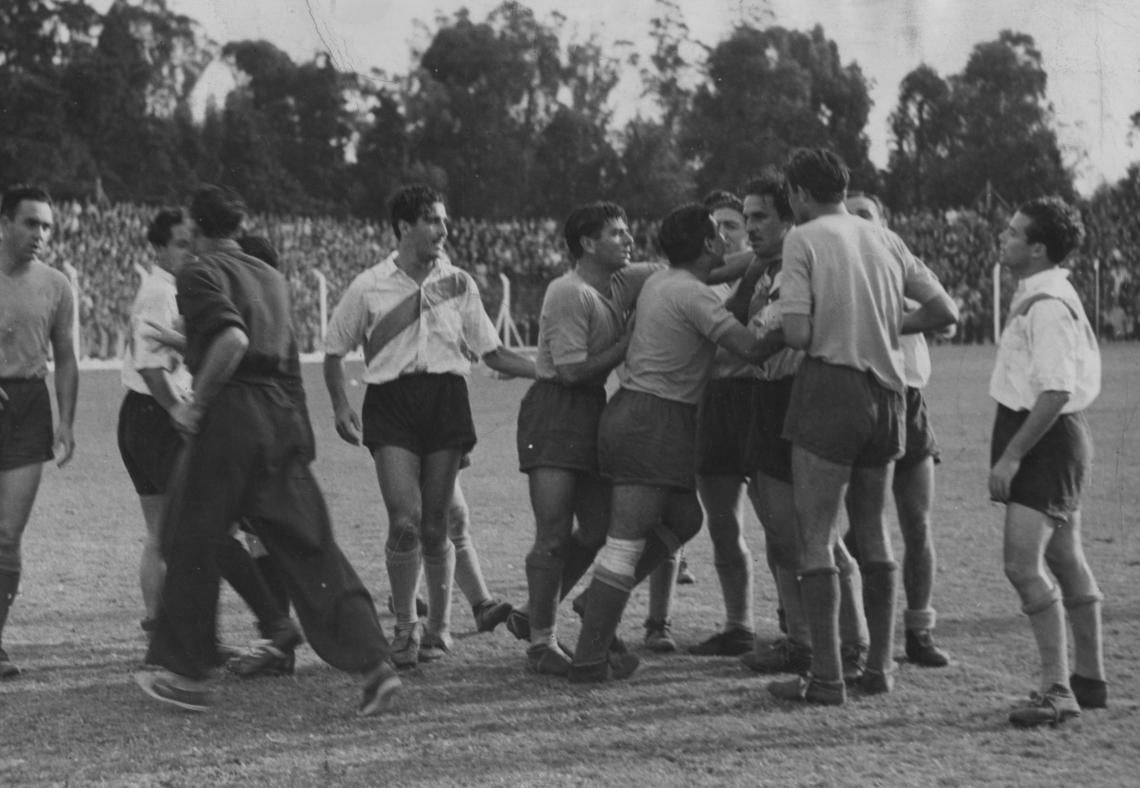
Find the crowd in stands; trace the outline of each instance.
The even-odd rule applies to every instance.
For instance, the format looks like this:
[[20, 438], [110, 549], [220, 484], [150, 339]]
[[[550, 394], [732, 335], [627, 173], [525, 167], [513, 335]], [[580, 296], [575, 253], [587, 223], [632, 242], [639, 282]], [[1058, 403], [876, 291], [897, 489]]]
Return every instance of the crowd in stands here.
[[[75, 273], [80, 294], [81, 358], [116, 358], [122, 353], [128, 314], [143, 268], [152, 254], [145, 241], [145, 229], [156, 208], [150, 205], [65, 203], [57, 206], [57, 230], [46, 261]], [[327, 278], [330, 310], [354, 275], [374, 264], [396, 246], [389, 226], [355, 219], [290, 216], [254, 216], [248, 230], [268, 237], [280, 253], [282, 270], [291, 284], [298, 336], [302, 352], [320, 350], [320, 293], [316, 271]], [[511, 313], [525, 344], [536, 340], [538, 314], [546, 284], [565, 269], [566, 258], [558, 220], [532, 219], [496, 223], [457, 218], [450, 227], [449, 245], [452, 261], [474, 274], [492, 319], [498, 315], [503, 295], [503, 275], [511, 287]], [[962, 317], [955, 342], [992, 341], [992, 270], [997, 260], [998, 234], [1008, 219], [999, 209], [990, 219], [971, 211], [895, 216], [892, 225], [918, 256], [928, 263], [958, 302]], [[1094, 261], [1099, 261], [1101, 335], [1108, 340], [1140, 336], [1140, 273], [1135, 252], [1140, 246], [1140, 222], [1133, 207], [1099, 202], [1086, 206], [1087, 241], [1080, 256], [1071, 261], [1073, 280], [1083, 298], [1091, 320], [1096, 314]], [[638, 249], [635, 259], [658, 259], [652, 223], [634, 221], [632, 229]], [[1006, 304], [1011, 291], [1007, 283], [1001, 294]]]

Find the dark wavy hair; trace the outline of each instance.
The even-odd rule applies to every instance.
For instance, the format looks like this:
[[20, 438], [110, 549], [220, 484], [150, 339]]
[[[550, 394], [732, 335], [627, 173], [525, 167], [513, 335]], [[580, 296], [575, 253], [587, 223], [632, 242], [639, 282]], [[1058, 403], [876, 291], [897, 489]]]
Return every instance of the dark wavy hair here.
[[1044, 243], [1048, 259], [1055, 264], [1063, 262], [1068, 255], [1082, 244], [1085, 234], [1084, 226], [1079, 211], [1057, 196], [1033, 199], [1020, 206], [1019, 211], [1031, 221], [1026, 228], [1026, 238], [1029, 243]]

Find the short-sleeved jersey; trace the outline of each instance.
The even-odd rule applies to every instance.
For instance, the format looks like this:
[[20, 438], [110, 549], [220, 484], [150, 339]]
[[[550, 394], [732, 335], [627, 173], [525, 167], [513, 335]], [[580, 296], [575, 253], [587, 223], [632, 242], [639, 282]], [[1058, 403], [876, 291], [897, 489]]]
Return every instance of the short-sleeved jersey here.
[[26, 379], [46, 377], [52, 338], [70, 337], [74, 323], [74, 301], [69, 281], [63, 273], [37, 260], [32, 261], [11, 274], [0, 271], [0, 378]]
[[[557, 278], [548, 286], [541, 309], [536, 365], [537, 378], [541, 380], [556, 379], [556, 366], [580, 363], [612, 346], [621, 337], [627, 320], [648, 277], [666, 266], [641, 263], [625, 266], [610, 277], [608, 294], [600, 292], [589, 284], [574, 270]], [[604, 385], [607, 374], [587, 383], [594, 385]]]
[[472, 360], [477, 360], [501, 346], [501, 341], [483, 306], [476, 283], [469, 274], [443, 259], [437, 260], [421, 285], [396, 265], [397, 253], [392, 253], [387, 259], [356, 277], [345, 292], [335, 310], [325, 340], [325, 353], [342, 357], [363, 343], [366, 366], [364, 382], [375, 385], [391, 381], [403, 375], [420, 373], [469, 375]]
[[812, 335], [807, 354], [829, 363], [869, 371], [883, 386], [902, 393], [906, 388], [904, 362], [899, 342], [904, 296], [924, 304], [942, 291], [932, 273], [913, 256], [899, 237], [891, 231], [850, 214], [826, 214], [792, 229], [785, 238], [783, 249], [782, 307], [785, 314], [810, 315], [812, 322]]
[[167, 328], [174, 328], [178, 317], [177, 292], [174, 276], [156, 266], [143, 278], [131, 307], [128, 339], [122, 363], [121, 378], [123, 385], [130, 390], [147, 396], [151, 393], [139, 370], [162, 369], [169, 373], [171, 384], [177, 392], [189, 391], [191, 379], [180, 354], [156, 341], [154, 329], [148, 327], [148, 322]]
[[650, 394], [669, 400], [690, 404], [698, 403], [712, 367], [717, 341], [738, 321], [725, 308], [723, 298], [686, 269], [668, 268], [652, 275], [645, 283], [636, 304], [636, 316], [624, 366], [619, 370], [618, 377], [623, 388]]
[[300, 370], [296, 339], [292, 326], [291, 306], [288, 285], [281, 273], [259, 259], [243, 253], [236, 241], [229, 239], [200, 240], [197, 259], [185, 265], [177, 277], [177, 302], [184, 319], [187, 345], [185, 361], [191, 373], [197, 373], [208, 349], [218, 334], [229, 327], [239, 328], [248, 337], [249, 345], [233, 376], [237, 380], [243, 379], [278, 378], [287, 382], [299, 380]]
[[905, 382], [908, 387], [922, 389], [928, 384], [931, 375], [932, 368], [929, 350], [924, 334], [920, 333], [900, 335], [900, 345], [904, 359]]
[[1011, 410], [1030, 410], [1044, 391], [1068, 392], [1071, 397], [1062, 409], [1063, 414], [1079, 412], [1087, 408], [1099, 394], [1101, 383], [1101, 360], [1095, 334], [1088, 320], [1079, 297], [1068, 278], [1069, 271], [1057, 267], [1024, 278], [1017, 286], [1010, 307], [1010, 316], [1000, 338], [995, 366], [990, 381], [990, 396]]

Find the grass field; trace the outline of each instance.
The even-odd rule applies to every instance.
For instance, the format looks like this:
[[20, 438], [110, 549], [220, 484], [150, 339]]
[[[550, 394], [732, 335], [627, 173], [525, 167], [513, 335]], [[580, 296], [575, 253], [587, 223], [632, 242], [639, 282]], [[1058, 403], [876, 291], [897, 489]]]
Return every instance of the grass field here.
[[[949, 669], [925, 670], [902, 664], [894, 694], [870, 698], [855, 695], [843, 709], [798, 708], [778, 703], [734, 660], [643, 654], [643, 666], [631, 680], [588, 689], [525, 673], [523, 647], [503, 630], [477, 637], [466, 607], [456, 593], [457, 648], [451, 658], [408, 674], [399, 708], [390, 715], [360, 721], [353, 714], [358, 685], [302, 649], [294, 679], [219, 680], [216, 707], [204, 716], [168, 711], [144, 696], [130, 679], [144, 654], [136, 573], [142, 518], [114, 443], [120, 395], [117, 372], [82, 374], [75, 460], [68, 468], [47, 470], [25, 541], [25, 582], [5, 634], [5, 645], [25, 673], [0, 687], [0, 785], [930, 785], [1137, 785], [1140, 766], [1140, 534], [1140, 349], [1135, 345], [1105, 346], [1105, 389], [1090, 413], [1098, 450], [1094, 478], [1085, 500], [1085, 540], [1104, 593], [1110, 707], [1053, 730], [1017, 731], [1005, 723], [1009, 705], [1036, 687], [1037, 663], [1030, 631], [1001, 567], [1001, 509], [987, 501], [985, 486], [992, 404], [985, 395], [993, 348], [938, 347], [928, 396], [942, 451], [935, 519], [940, 568], [936, 592], [939, 640], [955, 657]], [[463, 478], [486, 575], [493, 590], [518, 603], [525, 599], [524, 557], [532, 534], [524, 477], [516, 471], [513, 424], [525, 382], [500, 382], [475, 374], [471, 394], [481, 441]], [[320, 451], [315, 469], [328, 498], [338, 538], [382, 606], [388, 594], [383, 561], [385, 518], [369, 457], [337, 439], [317, 365], [305, 370]], [[707, 537], [702, 532], [686, 551], [699, 583], [679, 588], [673, 627], [683, 648], [711, 634], [723, 615]], [[776, 636], [774, 592], [762, 560], [762, 535], [750, 515], [749, 534], [757, 564], [757, 623], [762, 635]], [[223, 597], [223, 636], [242, 643], [254, 635], [251, 618], [227, 589]], [[646, 592], [636, 592], [621, 633], [639, 644]], [[574, 616], [563, 616], [562, 640], [576, 639]]]

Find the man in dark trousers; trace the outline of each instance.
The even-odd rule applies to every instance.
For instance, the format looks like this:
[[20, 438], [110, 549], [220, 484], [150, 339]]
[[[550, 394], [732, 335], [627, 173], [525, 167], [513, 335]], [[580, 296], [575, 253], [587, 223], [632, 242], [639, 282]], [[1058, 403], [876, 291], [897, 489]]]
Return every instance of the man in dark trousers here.
[[162, 605], [146, 661], [161, 670], [140, 672], [135, 679], [150, 697], [188, 710], [203, 711], [210, 705], [207, 677], [217, 664], [216, 615], [219, 587], [218, 547], [235, 521], [244, 516], [256, 524], [257, 536], [282, 569], [290, 597], [311, 646], [329, 665], [363, 677], [363, 696], [357, 712], [367, 716], [387, 709], [400, 686], [371, 597], [335, 543], [324, 500], [308, 467], [316, 452], [305, 403], [298, 396], [299, 363], [286, 280], [270, 266], [243, 253], [236, 240], [246, 211], [238, 195], [209, 185], [196, 192], [190, 208], [198, 260], [185, 266], [177, 278], [179, 308], [185, 320], [187, 365], [194, 376], [193, 396], [172, 409], [171, 418], [189, 440], [170, 486], [162, 548], [167, 566]]

